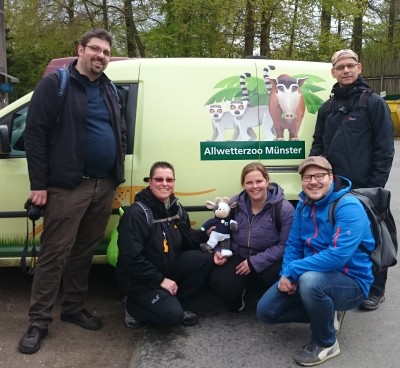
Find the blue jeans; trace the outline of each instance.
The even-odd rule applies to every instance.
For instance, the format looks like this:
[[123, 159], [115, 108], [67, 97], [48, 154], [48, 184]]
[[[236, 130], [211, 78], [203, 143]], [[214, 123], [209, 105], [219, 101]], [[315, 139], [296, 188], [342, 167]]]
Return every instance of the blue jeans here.
[[298, 280], [298, 290], [295, 294], [291, 295], [282, 292], [277, 288], [278, 282], [269, 289], [267, 291], [258, 302], [257, 309], [257, 315], [260, 320], [269, 324], [293, 322], [304, 323], [310, 323], [311, 333], [311, 341], [320, 346], [327, 347], [332, 346], [336, 340], [334, 325], [334, 311], [341, 311], [353, 309], [362, 303], [365, 298], [365, 296], [355, 280], [348, 276], [340, 272], [334, 271], [324, 273], [322, 272], [309, 271], [304, 273]]

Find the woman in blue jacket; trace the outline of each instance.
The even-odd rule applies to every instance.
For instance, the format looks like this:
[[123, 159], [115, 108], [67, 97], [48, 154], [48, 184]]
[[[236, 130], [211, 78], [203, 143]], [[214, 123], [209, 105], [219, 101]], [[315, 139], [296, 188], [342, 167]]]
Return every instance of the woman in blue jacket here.
[[232, 198], [231, 202], [237, 202], [237, 207], [233, 211], [233, 216], [238, 224], [238, 231], [231, 233], [231, 249], [233, 253], [232, 257], [223, 257], [217, 245], [214, 250], [214, 261], [215, 265], [210, 278], [210, 289], [226, 303], [228, 309], [233, 312], [241, 311], [244, 307], [243, 296], [248, 284], [256, 279], [260, 281], [266, 289], [277, 281], [281, 267], [284, 248], [292, 222], [294, 209], [291, 203], [284, 198], [283, 190], [277, 183], [271, 183], [267, 170], [264, 165], [255, 162], [247, 165], [243, 168], [241, 175], [241, 184], [244, 189], [240, 194]]

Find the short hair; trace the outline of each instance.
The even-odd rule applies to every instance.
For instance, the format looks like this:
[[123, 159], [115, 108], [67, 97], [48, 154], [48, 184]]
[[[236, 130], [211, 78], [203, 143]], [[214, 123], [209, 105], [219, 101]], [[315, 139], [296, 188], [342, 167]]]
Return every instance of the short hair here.
[[259, 171], [265, 179], [269, 182], [270, 180], [270, 178], [266, 167], [262, 164], [258, 162], [253, 162], [248, 164], [242, 169], [241, 178], [241, 183], [242, 187], [244, 185], [244, 181], [247, 174], [253, 171]]
[[87, 45], [89, 41], [93, 38], [98, 38], [107, 41], [110, 45], [110, 47], [112, 47], [113, 39], [113, 37], [111, 33], [104, 29], [98, 28], [100, 29], [93, 29], [88, 31], [84, 33], [79, 43], [80, 45], [85, 46]]
[[171, 169], [173, 173], [174, 179], [175, 177], [175, 171], [173, 165], [165, 161], [160, 161], [153, 163], [153, 164], [150, 169], [150, 172], [149, 177], [152, 178], [156, 169], [160, 168], [167, 169]]

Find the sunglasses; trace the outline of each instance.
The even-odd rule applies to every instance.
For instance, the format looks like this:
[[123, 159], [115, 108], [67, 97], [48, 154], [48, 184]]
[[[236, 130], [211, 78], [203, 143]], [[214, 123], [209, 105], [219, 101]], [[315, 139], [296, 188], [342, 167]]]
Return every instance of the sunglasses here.
[[165, 181], [168, 183], [173, 183], [175, 180], [175, 178], [164, 178], [158, 177], [154, 177], [150, 179], [153, 180], [157, 183], [163, 183]]

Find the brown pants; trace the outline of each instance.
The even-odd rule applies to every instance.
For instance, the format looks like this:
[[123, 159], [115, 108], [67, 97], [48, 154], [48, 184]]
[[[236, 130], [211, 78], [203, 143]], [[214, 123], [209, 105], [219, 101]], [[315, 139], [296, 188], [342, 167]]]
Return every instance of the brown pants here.
[[48, 189], [48, 199], [44, 214], [44, 229], [41, 239], [41, 248], [32, 286], [29, 314], [31, 324], [44, 328], [53, 320], [51, 313], [54, 304], [62, 281], [63, 285], [63, 292], [61, 302], [62, 313], [72, 313], [82, 310], [84, 306], [84, 299], [88, 289], [88, 276], [95, 247], [103, 239], [104, 233], [111, 211], [112, 203], [115, 193], [115, 182], [109, 178], [102, 179], [90, 178], [83, 180], [79, 186], [72, 190], [52, 187]]

